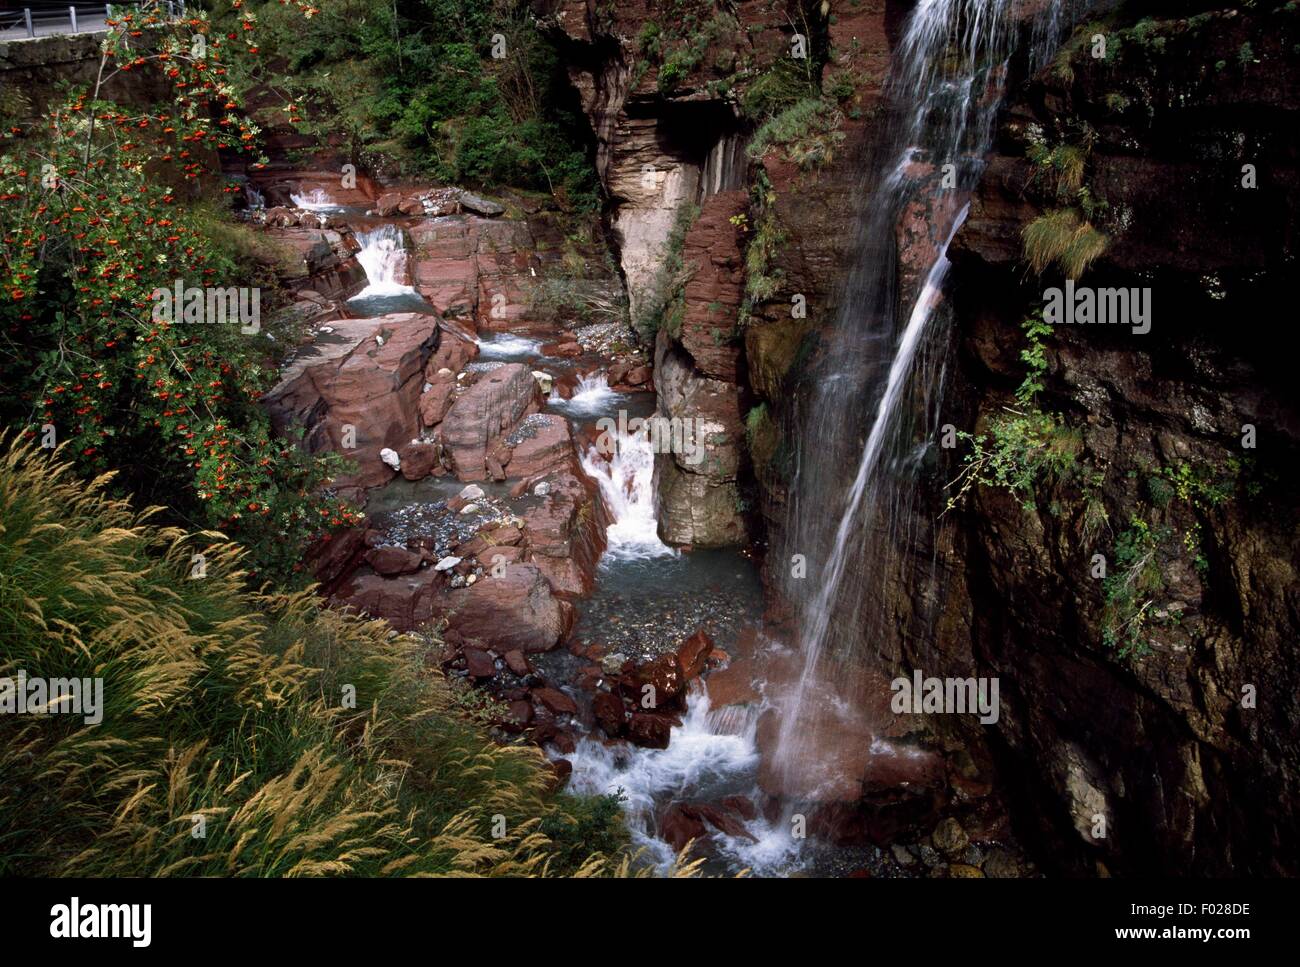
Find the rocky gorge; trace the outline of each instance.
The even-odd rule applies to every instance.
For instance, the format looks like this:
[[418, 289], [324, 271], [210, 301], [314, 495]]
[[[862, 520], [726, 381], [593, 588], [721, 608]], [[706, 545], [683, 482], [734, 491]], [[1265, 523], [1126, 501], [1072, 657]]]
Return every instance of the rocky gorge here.
[[[288, 313], [303, 335], [263, 402], [277, 431], [304, 449], [353, 461], [328, 487], [362, 509], [365, 520], [304, 551], [304, 565], [332, 605], [387, 619], [395, 632], [437, 639], [441, 672], [486, 694], [501, 741], [542, 745], [560, 781], [579, 792], [617, 792], [645, 861], [663, 866], [688, 845], [713, 871], [888, 876], [1295, 875], [1300, 773], [1295, 465], [1300, 429], [1278, 332], [1294, 250], [1299, 15], [1294, 4], [969, 0], [692, 3], [538, 0], [529, 11], [562, 53], [603, 195], [601, 211], [576, 214], [535, 195], [340, 172], [349, 159], [323, 143], [259, 169], [234, 167], [251, 225], [295, 254]], [[1044, 290], [1067, 281], [1102, 289], [1151, 292], [1152, 329], [1044, 323]], [[994, 682], [999, 714], [898, 714], [898, 679]], [[656, 447], [647, 431], [609, 430], [620, 415], [676, 422], [693, 446]]]

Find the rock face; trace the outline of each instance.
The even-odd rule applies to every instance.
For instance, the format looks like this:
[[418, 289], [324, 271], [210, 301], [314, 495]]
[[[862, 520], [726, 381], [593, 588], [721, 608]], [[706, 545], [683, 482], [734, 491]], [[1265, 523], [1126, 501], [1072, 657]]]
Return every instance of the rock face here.
[[702, 376], [692, 367], [684, 353], [662, 332], [657, 343], [655, 373], [660, 415], [677, 421], [687, 445], [657, 454], [661, 536], [670, 543], [715, 546], [741, 543], [746, 536], [746, 522], [741, 508], [738, 484], [745, 438], [737, 384]]
[[299, 428], [304, 432], [303, 444], [309, 452], [336, 451], [357, 462], [357, 472], [336, 481], [336, 485], [371, 487], [391, 479], [394, 471], [379, 458], [380, 450], [401, 448], [419, 433], [418, 406], [425, 361], [439, 342], [438, 318], [430, 315], [406, 313], [368, 319], [339, 320], [295, 354], [276, 385], [264, 398], [277, 434], [286, 435]]
[[[1087, 123], [1097, 133], [1087, 159], [1086, 185], [1110, 205], [1100, 221], [1110, 247], [1078, 285], [1150, 287], [1153, 307], [1151, 332], [1139, 336], [1126, 327], [1058, 327], [1045, 339], [1050, 371], [1041, 407], [1064, 418], [1077, 436], [1075, 461], [1102, 476], [1099, 506], [1067, 479], [1044, 482], [1027, 510], [1002, 490], [982, 489], [954, 524], [950, 601], [935, 641], [904, 657], [922, 667], [975, 659], [1001, 677], [1003, 717], [995, 739], [1026, 797], [1022, 817], [1037, 833], [1044, 858], [1065, 869], [1086, 870], [1099, 860], [1112, 870], [1190, 875], [1294, 875], [1300, 871], [1291, 843], [1300, 831], [1300, 738], [1295, 727], [1300, 613], [1293, 594], [1300, 568], [1294, 483], [1281, 484], [1300, 452], [1300, 416], [1267, 328], [1241, 328], [1232, 321], [1262, 317], [1287, 288], [1295, 239], [1270, 213], [1297, 209], [1295, 86], [1300, 68], [1280, 13], [1221, 10], [1205, 3], [1206, 17], [1154, 20], [1144, 45], [1132, 31], [1118, 36], [1124, 52], [1103, 76], [1077, 50], [1067, 71], [1044, 73], [1022, 88], [1003, 127], [1004, 152], [994, 158], [953, 250], [960, 368], [945, 418], [958, 426], [978, 426], [1004, 405], [1024, 372], [1021, 336], [1008, 321], [1024, 318], [1059, 274], [1018, 286], [1021, 231], [1054, 202], [1026, 189], [1033, 172], [1022, 147], [1034, 123], [1056, 144], [1060, 116]], [[1146, 591], [1130, 608], [1148, 607], [1135, 654], [1122, 656], [1123, 639], [1106, 643], [1116, 617], [1114, 585], [1089, 577], [1090, 555], [1101, 554], [1123, 575], [1124, 550], [1144, 528], [1153, 536], [1138, 541], [1153, 554]], [[1241, 446], [1244, 426], [1267, 427], [1268, 441], [1252, 451]], [[1246, 697], [1264, 680], [1275, 699], [1253, 703]], [[1255, 190], [1241, 187], [1246, 163], [1262, 174]], [[1097, 814], [1109, 819], [1104, 841], [1091, 835]], [[997, 601], [964, 613], [964, 600]], [[1211, 496], [1186, 480], [1214, 481]], [[1241, 63], [1243, 48], [1267, 68]]]
[[[1107, 203], [1092, 216], [1110, 244], [1077, 284], [1095, 287], [1150, 287], [1154, 306], [1151, 332], [1137, 336], [1126, 326], [1058, 326], [1042, 338], [1047, 370], [1035, 404], [1065, 427], [1054, 442], [1069, 451], [1059, 471], [1037, 475], [1030, 493], [980, 486], [937, 525], [965, 450], [945, 452], [920, 434], [912, 442], [924, 457], [912, 498], [866, 540], [855, 563], [876, 575], [863, 610], [876, 616], [857, 661], [904, 674], [996, 676], [1001, 685], [999, 721], [983, 727], [967, 716], [933, 716], [931, 727], [998, 763], [997, 783], [1012, 792], [1013, 819], [1042, 866], [1053, 872], [1200, 875], [1295, 875], [1300, 816], [1300, 736], [1296, 731], [1300, 613], [1292, 593], [1300, 567], [1293, 467], [1300, 453], [1300, 418], [1269, 327], [1242, 329], [1241, 319], [1266, 319], [1284, 296], [1295, 242], [1283, 213], [1297, 209], [1294, 14], [1223, 9], [1205, 2], [1189, 17], [1112, 24], [1120, 53], [1101, 66], [1082, 44], [1035, 78], [1014, 77], [996, 151], [949, 253], [952, 333], [937, 423], [980, 434], [1007, 409], [1026, 374], [1020, 325], [1064, 279], [1056, 267], [1028, 275], [1022, 256], [1024, 228], [1063, 203], [1025, 156], [1035, 136], [1056, 146], [1089, 129], [1082, 179], [1092, 197]], [[779, 394], [798, 390], [811, 344], [775, 299], [746, 333], [749, 376], [777, 422], [774, 438], [793, 432]], [[898, 230], [901, 293], [915, 288], [916, 270], [945, 212], [906, 210]], [[754, 459], [768, 522], [782, 527], [787, 476], [774, 446]], [[817, 253], [809, 214], [787, 209], [783, 222], [799, 253]], [[800, 258], [784, 257], [785, 287], [817, 283]], [[1267, 428], [1268, 443], [1243, 448], [1245, 427]], [[813, 333], [825, 320], [819, 296], [806, 324]], [[1094, 554], [1106, 558], [1108, 579], [1093, 577]], [[1243, 187], [1246, 164], [1256, 172], [1256, 188]], [[1094, 837], [1098, 815], [1106, 818], [1106, 838]], [[1138, 559], [1134, 585], [1119, 583]]]
[[458, 478], [465, 481], [487, 480], [489, 474], [486, 461], [489, 443], [495, 441], [516, 424], [530, 407], [538, 405], [536, 384], [527, 365], [509, 364], [486, 373], [452, 405], [442, 423], [442, 439], [453, 468]]

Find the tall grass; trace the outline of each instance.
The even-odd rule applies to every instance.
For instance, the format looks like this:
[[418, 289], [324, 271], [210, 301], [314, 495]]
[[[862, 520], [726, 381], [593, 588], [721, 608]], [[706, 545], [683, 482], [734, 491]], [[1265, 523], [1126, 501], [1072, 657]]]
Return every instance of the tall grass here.
[[[246, 589], [240, 550], [216, 533], [163, 528], [105, 493], [106, 477], [84, 484], [60, 457], [0, 438], [0, 677], [101, 677], [104, 697], [102, 723], [88, 726], [78, 714], [0, 714], [0, 875], [106, 876], [515, 875], [597, 875], [630, 873], [618, 810], [553, 792], [552, 773], [535, 747], [497, 745], [476, 725], [459, 716], [446, 680], [425, 666], [425, 643], [392, 635], [386, 624], [331, 612], [310, 594], [254, 593]], [[493, 818], [505, 819], [505, 835], [493, 838]], [[355, 706], [345, 707], [345, 685], [355, 689]], [[607, 847], [610, 855], [588, 855], [593, 847]]]
[[1055, 263], [1069, 279], [1078, 279], [1093, 261], [1102, 255], [1109, 245], [1109, 238], [1070, 207], [1047, 212], [1037, 218], [1023, 229], [1022, 236], [1025, 256], [1034, 272], [1040, 273]]

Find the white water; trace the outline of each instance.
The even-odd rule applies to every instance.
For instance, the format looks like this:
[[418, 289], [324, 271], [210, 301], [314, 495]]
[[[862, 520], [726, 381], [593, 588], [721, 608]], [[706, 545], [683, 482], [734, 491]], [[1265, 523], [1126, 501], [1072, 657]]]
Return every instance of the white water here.
[[605, 506], [613, 520], [607, 529], [607, 547], [602, 561], [631, 561], [673, 556], [679, 553], [659, 539], [658, 530], [656, 492], [654, 483], [655, 455], [647, 426], [637, 432], [625, 434], [617, 430], [606, 431], [606, 437], [615, 445], [615, 451], [608, 461], [594, 447], [582, 456], [582, 468], [599, 485]]
[[528, 338], [509, 333], [499, 333], [475, 339], [480, 349], [480, 357], [487, 359], [508, 359], [542, 358], [541, 347], [541, 340]]
[[370, 232], [357, 234], [356, 239], [361, 248], [355, 256], [366, 274], [369, 285], [351, 299], [381, 296], [391, 296], [415, 294], [414, 288], [398, 280], [405, 277], [406, 267], [406, 255], [400, 230], [389, 224], [385, 224]]
[[571, 397], [566, 400], [554, 390], [548, 399], [549, 404], [573, 418], [595, 417], [607, 412], [620, 399], [621, 395], [609, 387], [606, 374], [601, 371], [581, 377]]
[[322, 211], [336, 209], [341, 207], [327, 192], [320, 188], [316, 188], [304, 194], [297, 194], [291, 193], [290, 197], [296, 207], [311, 211]]
[[[696, 682], [687, 696], [688, 711], [680, 726], [673, 728], [667, 749], [651, 749], [622, 745], [608, 745], [585, 736], [578, 743], [575, 752], [566, 756], [573, 767], [568, 789], [578, 794], [623, 794], [623, 806], [636, 848], [644, 848], [649, 859], [662, 870], [676, 859], [672, 846], [658, 837], [656, 807], [679, 799], [707, 803], [729, 795], [750, 795], [756, 792], [755, 778], [759, 757], [755, 737], [758, 715], [755, 709], [738, 718], [730, 708], [711, 713], [706, 693]], [[787, 823], [769, 824], [762, 816], [742, 824], [756, 841], [730, 836], [707, 826], [716, 850], [733, 862], [736, 868], [767, 869], [792, 858], [798, 850]]]

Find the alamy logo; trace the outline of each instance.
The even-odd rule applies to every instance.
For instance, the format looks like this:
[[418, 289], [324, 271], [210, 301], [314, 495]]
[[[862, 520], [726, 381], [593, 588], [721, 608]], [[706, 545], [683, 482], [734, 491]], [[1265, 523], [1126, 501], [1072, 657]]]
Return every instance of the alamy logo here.
[[612, 455], [617, 451], [621, 440], [640, 434], [643, 430], [647, 432], [652, 451], [657, 454], [671, 453], [681, 456], [684, 463], [691, 466], [697, 465], [704, 459], [706, 438], [709, 432], [725, 432], [719, 424], [714, 430], [703, 418], [686, 418], [655, 416], [647, 418], [635, 417], [629, 418], [626, 410], [620, 410], [617, 417], [603, 417], [595, 422], [600, 434], [596, 441], [597, 450], [604, 455]]
[[150, 296], [153, 302], [152, 321], [176, 324], [237, 324], [245, 335], [260, 332], [260, 288], [232, 287], [187, 287], [182, 280], [176, 280], [172, 289], [157, 287]]
[[19, 670], [16, 677], [0, 677], [0, 714], [59, 714], [82, 715], [85, 725], [97, 725], [103, 720], [103, 678], [53, 678], [29, 677], [24, 670]]
[[99, 938], [104, 939], [131, 939], [135, 948], [149, 947], [151, 940], [151, 904], [82, 904], [75, 895], [68, 904], [57, 904], [51, 908], [50, 936], [57, 939]]
[[1067, 280], [1064, 290], [1055, 287], [1045, 290], [1043, 320], [1052, 325], [1071, 324], [1130, 325], [1134, 334], [1145, 334], [1151, 330], [1151, 288], [1106, 288], [1076, 287], [1073, 280]]
[[891, 710], [896, 714], [934, 714], [938, 713], [959, 714], [978, 713], [980, 722], [987, 725], [996, 724], [1000, 716], [999, 678], [926, 678], [920, 669], [914, 671], [912, 678], [900, 677], [891, 681]]

